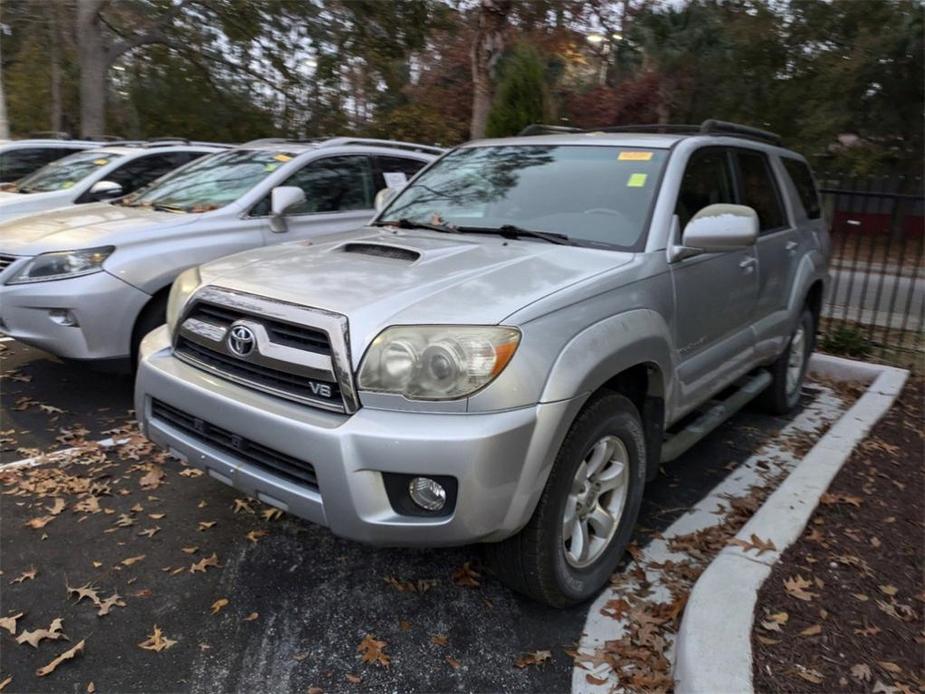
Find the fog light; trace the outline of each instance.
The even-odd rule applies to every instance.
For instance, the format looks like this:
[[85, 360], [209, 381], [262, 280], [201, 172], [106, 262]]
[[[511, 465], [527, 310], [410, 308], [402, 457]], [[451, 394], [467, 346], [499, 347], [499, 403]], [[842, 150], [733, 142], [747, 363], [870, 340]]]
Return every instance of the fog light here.
[[445, 505], [447, 496], [444, 487], [432, 479], [424, 477], [414, 477], [409, 484], [409, 494], [413, 502], [422, 508], [428, 511], [438, 511]]
[[71, 311], [67, 309], [49, 309], [49, 318], [60, 325], [67, 327], [74, 327], [79, 325], [77, 319]]

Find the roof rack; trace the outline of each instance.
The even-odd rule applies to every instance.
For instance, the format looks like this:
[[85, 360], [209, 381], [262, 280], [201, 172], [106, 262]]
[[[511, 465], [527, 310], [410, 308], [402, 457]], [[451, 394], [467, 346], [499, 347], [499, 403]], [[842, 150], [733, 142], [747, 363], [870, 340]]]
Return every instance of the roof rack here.
[[321, 146], [325, 147], [334, 146], [365, 145], [369, 145], [432, 154], [443, 154], [446, 150], [440, 147], [409, 142], [370, 138], [337, 137], [326, 140]]
[[591, 133], [595, 132], [614, 133], [665, 133], [699, 135], [733, 136], [763, 142], [778, 146], [782, 144], [782, 138], [773, 132], [745, 125], [714, 119], [707, 119], [699, 125], [685, 124], [646, 124], [611, 126], [589, 129], [583, 129], [563, 126], [536, 124], [527, 126], [518, 135], [523, 136], [530, 135], [564, 133]]
[[31, 139], [44, 139], [67, 140], [72, 139], [71, 135], [64, 131], [37, 131], [29, 133], [28, 138]]

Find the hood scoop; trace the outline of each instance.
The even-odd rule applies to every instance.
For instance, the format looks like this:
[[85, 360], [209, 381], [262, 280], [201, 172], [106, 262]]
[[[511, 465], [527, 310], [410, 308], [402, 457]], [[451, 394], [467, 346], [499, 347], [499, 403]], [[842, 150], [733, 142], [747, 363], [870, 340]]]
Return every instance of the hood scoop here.
[[422, 255], [418, 252], [407, 248], [376, 243], [366, 243], [354, 242], [345, 244], [342, 248], [342, 252], [360, 254], [380, 257], [407, 262], [413, 262], [419, 259]]

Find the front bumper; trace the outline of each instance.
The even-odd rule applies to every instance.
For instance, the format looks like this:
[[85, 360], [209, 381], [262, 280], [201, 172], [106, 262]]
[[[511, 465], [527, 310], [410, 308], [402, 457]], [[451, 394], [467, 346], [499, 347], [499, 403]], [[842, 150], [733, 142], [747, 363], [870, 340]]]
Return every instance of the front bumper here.
[[[106, 272], [98, 272], [70, 279], [22, 284], [0, 285], [0, 325], [5, 333], [18, 340], [65, 358], [87, 360], [118, 359], [128, 357], [131, 350], [131, 336], [137, 316], [152, 297]], [[51, 310], [69, 310], [77, 321], [77, 326], [63, 325], [53, 320]]]
[[[488, 414], [439, 414], [387, 411], [366, 407], [349, 416], [320, 410], [259, 393], [194, 368], [172, 356], [165, 326], [151, 333], [142, 343], [135, 399], [143, 431], [151, 440], [180, 454], [187, 462], [250, 496], [331, 529], [338, 536], [379, 545], [438, 546], [500, 540], [516, 532], [529, 520], [564, 435], [584, 398]], [[153, 414], [151, 405], [155, 400], [259, 445], [312, 464], [317, 480], [317, 489], [289, 480], [188, 432]], [[445, 517], [425, 517], [399, 514], [391, 505], [381, 473], [395, 473], [452, 476], [459, 482], [454, 512]]]

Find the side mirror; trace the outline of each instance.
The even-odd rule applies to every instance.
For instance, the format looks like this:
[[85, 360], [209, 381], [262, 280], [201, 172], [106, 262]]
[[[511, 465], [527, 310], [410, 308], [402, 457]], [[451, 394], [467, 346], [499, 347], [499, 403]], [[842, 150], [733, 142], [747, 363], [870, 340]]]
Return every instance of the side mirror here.
[[107, 180], [101, 180], [92, 185], [88, 192], [88, 196], [91, 201], [100, 201], [112, 199], [119, 197], [123, 195], [123, 189], [121, 185], [115, 182]]
[[758, 235], [759, 223], [757, 214], [753, 208], [747, 206], [731, 204], [712, 204], [702, 209], [695, 214], [684, 228], [682, 236], [682, 246], [702, 252], [718, 252], [735, 250], [749, 247], [755, 244]]
[[374, 204], [376, 212], [378, 212], [385, 208], [390, 201], [394, 198], [397, 192], [394, 188], [385, 188], [378, 191], [378, 192], [375, 198]]
[[287, 231], [287, 227], [284, 216], [289, 209], [305, 202], [306, 198], [304, 191], [300, 188], [295, 186], [279, 186], [272, 189], [271, 194], [271, 216], [270, 220], [271, 230], [278, 233]]

